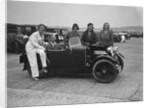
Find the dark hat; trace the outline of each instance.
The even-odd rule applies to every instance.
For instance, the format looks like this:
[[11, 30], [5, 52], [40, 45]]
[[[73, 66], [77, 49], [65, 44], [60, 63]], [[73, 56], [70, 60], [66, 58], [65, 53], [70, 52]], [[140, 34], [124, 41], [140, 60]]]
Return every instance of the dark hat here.
[[87, 27], [88, 26], [93, 25], [93, 23], [88, 23]]
[[79, 30], [79, 27], [77, 23], [74, 23], [72, 27], [72, 31], [74, 28], [75, 27], [77, 27], [77, 30]]
[[46, 30], [47, 28], [47, 26], [43, 24], [40, 24], [37, 26], [39, 30], [40, 26], [44, 26]]

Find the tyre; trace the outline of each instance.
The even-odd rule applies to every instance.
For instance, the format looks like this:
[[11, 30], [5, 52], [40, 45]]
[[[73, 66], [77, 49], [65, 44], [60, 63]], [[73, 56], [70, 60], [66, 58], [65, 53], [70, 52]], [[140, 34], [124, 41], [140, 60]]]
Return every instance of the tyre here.
[[93, 66], [92, 71], [93, 75], [96, 80], [97, 81], [103, 83], [107, 83], [111, 82], [115, 79], [117, 75], [117, 71], [116, 67], [112, 62], [108, 60], [103, 59], [101, 60], [96, 61], [94, 65]]
[[120, 72], [123, 70], [124, 66], [124, 62], [121, 56], [119, 55], [117, 55], [119, 63], [119, 64], [121, 67], [119, 71]]

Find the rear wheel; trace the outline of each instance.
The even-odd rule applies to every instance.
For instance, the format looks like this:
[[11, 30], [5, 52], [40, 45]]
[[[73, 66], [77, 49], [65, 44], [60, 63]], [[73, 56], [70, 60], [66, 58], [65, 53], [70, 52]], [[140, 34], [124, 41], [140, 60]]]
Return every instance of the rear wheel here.
[[94, 65], [93, 66], [93, 70], [92, 68], [94, 78], [99, 82], [104, 83], [108, 83], [112, 81], [116, 78], [117, 72], [117, 70], [115, 66], [111, 61], [107, 60], [103, 60], [105, 59], [96, 61]]

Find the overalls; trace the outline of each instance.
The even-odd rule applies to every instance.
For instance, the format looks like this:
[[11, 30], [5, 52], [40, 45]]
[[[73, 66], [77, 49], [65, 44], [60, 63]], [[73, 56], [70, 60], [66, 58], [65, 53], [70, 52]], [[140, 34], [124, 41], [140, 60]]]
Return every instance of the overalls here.
[[37, 61], [37, 54], [36, 56], [37, 52], [40, 56], [41, 62], [42, 62], [42, 66], [45, 67], [47, 66], [46, 61], [46, 53], [44, 52], [45, 48], [41, 45], [39, 44], [39, 40], [40, 41], [44, 42], [44, 35], [42, 36], [41, 37], [38, 30], [37, 32], [35, 32], [30, 36], [25, 48], [27, 53], [27, 55], [31, 69], [32, 75], [32, 77], [38, 77], [39, 75], [39, 71]]

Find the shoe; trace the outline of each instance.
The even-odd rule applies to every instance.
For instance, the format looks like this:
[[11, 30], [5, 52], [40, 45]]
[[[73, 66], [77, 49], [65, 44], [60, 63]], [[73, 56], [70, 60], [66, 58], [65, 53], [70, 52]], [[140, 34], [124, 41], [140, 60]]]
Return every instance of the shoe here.
[[37, 77], [33, 77], [33, 80], [38, 81], [39, 79]]
[[43, 73], [47, 73], [47, 69], [43, 68], [42, 71]]

